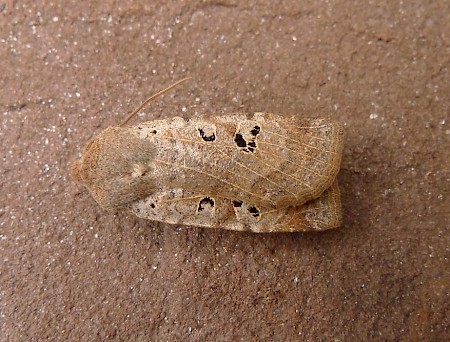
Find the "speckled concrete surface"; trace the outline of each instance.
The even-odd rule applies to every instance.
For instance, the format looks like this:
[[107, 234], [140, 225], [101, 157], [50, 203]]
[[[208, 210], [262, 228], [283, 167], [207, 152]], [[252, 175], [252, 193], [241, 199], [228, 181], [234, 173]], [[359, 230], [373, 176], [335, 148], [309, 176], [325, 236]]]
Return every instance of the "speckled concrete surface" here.
[[[442, 341], [448, 339], [449, 313], [450, 177], [450, 71], [450, 3], [444, 0], [434, 1], [252, 1], [227, 1], [110, 1], [95, 2], [0, 1], [0, 92], [2, 164], [0, 227], [0, 328], [3, 341], [50, 340], [121, 340], [182, 341], [229, 340]], [[149, 94], [187, 75], [195, 79], [146, 107], [137, 120], [183, 115], [260, 111], [331, 117], [344, 123], [346, 130], [344, 158], [339, 179], [343, 195], [344, 224], [341, 229], [318, 234], [257, 235], [191, 227], [177, 227], [141, 220], [122, 212], [108, 212], [101, 209], [83, 188], [68, 179], [68, 164], [79, 156], [86, 141], [100, 130], [117, 123]]]

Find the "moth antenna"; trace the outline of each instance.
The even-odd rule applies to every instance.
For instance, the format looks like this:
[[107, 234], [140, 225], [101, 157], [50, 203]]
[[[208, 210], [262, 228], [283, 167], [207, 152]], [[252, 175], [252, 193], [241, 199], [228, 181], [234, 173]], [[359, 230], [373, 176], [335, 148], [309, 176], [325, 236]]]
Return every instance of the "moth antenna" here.
[[192, 77], [186, 77], [176, 82], [170, 86], [166, 88], [151, 96], [146, 100], [137, 108], [130, 114], [125, 118], [125, 120], [120, 123], [119, 126], [120, 127], [124, 126], [127, 122], [135, 116], [147, 103], [160, 96], [171, 90], [178, 85], [188, 80], [192, 79]]

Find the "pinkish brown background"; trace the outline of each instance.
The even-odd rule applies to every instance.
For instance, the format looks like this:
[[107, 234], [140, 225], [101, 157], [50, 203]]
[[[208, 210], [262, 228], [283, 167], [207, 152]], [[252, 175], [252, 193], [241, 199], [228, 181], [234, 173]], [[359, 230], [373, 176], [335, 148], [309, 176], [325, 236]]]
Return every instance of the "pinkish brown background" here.
[[[450, 297], [449, 293], [450, 197], [450, 3], [446, 1], [253, 1], [0, 1], [1, 210], [0, 215], [0, 328], [2, 341], [54, 340], [237, 341], [443, 341], [449, 338]], [[87, 140], [106, 127], [116, 124], [149, 95], [188, 75], [194, 79], [149, 105], [134, 122], [173, 116], [207, 115], [259, 111], [335, 118], [344, 124], [346, 133], [343, 163], [340, 176], [345, 222], [340, 229], [323, 233], [261, 235], [169, 225], [141, 220], [127, 213], [103, 211], [84, 189], [68, 178], [69, 163], [78, 157]]]

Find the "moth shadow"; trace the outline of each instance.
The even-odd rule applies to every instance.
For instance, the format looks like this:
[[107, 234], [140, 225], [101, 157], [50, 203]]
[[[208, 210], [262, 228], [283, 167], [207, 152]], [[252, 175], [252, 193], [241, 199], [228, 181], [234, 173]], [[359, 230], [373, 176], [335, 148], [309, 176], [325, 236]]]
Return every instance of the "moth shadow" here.
[[[360, 231], [368, 228], [370, 223], [368, 213], [370, 209], [370, 202], [367, 202], [367, 198], [371, 198], [366, 194], [362, 195], [364, 188], [359, 186], [368, 180], [364, 180], [364, 175], [356, 173], [354, 171], [346, 169], [341, 169], [338, 179], [341, 193], [341, 201], [343, 209], [343, 223], [337, 230], [345, 232], [346, 234], [350, 234], [356, 230]], [[331, 233], [333, 231], [327, 231]]]

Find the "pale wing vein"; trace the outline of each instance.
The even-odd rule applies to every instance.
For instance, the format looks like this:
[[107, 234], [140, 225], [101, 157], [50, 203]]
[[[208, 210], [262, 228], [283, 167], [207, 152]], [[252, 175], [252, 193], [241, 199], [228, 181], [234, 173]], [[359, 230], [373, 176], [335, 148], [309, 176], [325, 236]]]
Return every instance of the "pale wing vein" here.
[[[298, 140], [293, 139], [281, 134], [275, 132], [267, 131], [269, 130], [264, 130], [264, 133], [267, 133], [275, 135], [291, 141], [300, 145], [306, 146], [306, 147], [317, 150], [323, 152], [334, 154], [336, 154], [336, 152], [335, 151], [325, 150], [315, 146], [310, 145], [306, 143], [302, 142]], [[325, 139], [320, 139], [323, 140]]]
[[263, 200], [264, 201], [268, 201], [273, 205], [274, 205], [273, 201], [266, 199], [263, 197], [257, 194], [243, 188], [237, 185], [227, 181], [219, 177], [213, 175], [204, 171], [198, 169], [192, 168], [188, 166], [180, 164], [167, 162], [166, 161], [155, 158], [154, 160], [157, 162], [171, 166], [182, 168], [195, 172], [203, 174], [207, 176], [215, 179], [223, 183], [227, 184], [248, 194], [259, 198]]
[[[234, 149], [237, 147], [230, 145], [213, 145], [209, 143], [206, 143], [189, 139], [162, 136], [157, 137], [168, 140], [179, 141], [205, 145], [207, 144], [215, 149], [215, 150], [220, 152], [230, 160], [231, 159], [226, 153], [219, 149], [221, 147], [230, 149], [230, 148]], [[256, 172], [256, 171], [237, 161], [234, 162], [260, 177], [264, 179], [277, 187], [282, 189], [290, 194], [296, 198], [298, 198], [298, 196], [284, 187], [277, 183], [272, 181], [268, 178]], [[261, 159], [254, 157], [258, 160], [265, 165], [270, 167], [276, 170], [290, 178], [294, 179], [310, 188], [310, 185], [292, 175], [275, 168], [268, 164], [261, 161]], [[283, 158], [280, 159], [283, 161], [289, 162], [299, 167], [309, 171], [316, 174], [320, 176], [320, 174], [313, 170], [292, 162], [290, 160]], [[229, 171], [225, 169], [223, 169], [227, 172], [234, 175], [248, 180], [248, 179], [238, 174]], [[266, 153], [275, 157], [280, 158], [274, 154], [260, 149], [261, 153]]]
[[327, 162], [324, 161], [316, 158], [310, 155], [306, 154], [304, 154], [300, 152], [284, 146], [272, 143], [262, 140], [258, 140], [258, 143], [262, 144], [269, 145], [277, 147], [281, 149], [285, 149], [300, 155], [307, 158], [310, 158], [316, 161], [325, 165], [327, 165]]
[[[297, 195], [288, 189], [273, 181], [261, 174], [260, 174], [251, 168], [237, 161], [234, 161], [234, 162], [258, 176], [264, 179], [275, 186], [276, 188], [280, 188], [286, 192], [290, 194], [295, 198], [298, 199]], [[285, 173], [280, 170], [279, 170], [268, 164], [264, 163], [265, 165], [270, 167], [294, 179], [296, 179], [296, 178]], [[231, 158], [224, 152], [215, 146], [213, 146], [215, 149], [221, 153], [226, 157], [231, 160]], [[255, 158], [259, 160], [261, 159]], [[305, 185], [309, 186], [308, 184]]]
[[[259, 161], [263, 164], [281, 173], [289, 178], [291, 178], [296, 181], [301, 183], [306, 186], [306, 187], [311, 188], [311, 185], [292, 175], [284, 172], [282, 170], [278, 169], [273, 166], [262, 161], [261, 158], [256, 157], [256, 155], [253, 155], [252, 158], [256, 159]], [[296, 198], [298, 197], [296, 196], [295, 196]]]
[[[313, 173], [318, 176], [322, 175], [316, 171], [305, 166], [294, 162], [286, 158], [280, 157], [280, 156], [263, 149], [260, 148], [259, 151], [262, 153], [264, 153], [280, 159], [284, 162], [287, 162], [292, 164], [302, 169], [310, 172]], [[200, 141], [196, 141], [191, 139], [178, 138], [165, 136], [158, 136], [157, 138], [176, 141], [187, 142], [194, 144], [206, 145], [211, 146], [211, 143], [204, 142]], [[226, 148], [231, 149], [236, 149], [236, 146], [230, 145], [221, 144], [217, 144], [216, 147]], [[309, 157], [311, 156], [307, 155], [305, 156]]]

